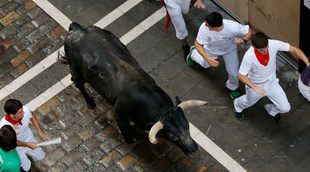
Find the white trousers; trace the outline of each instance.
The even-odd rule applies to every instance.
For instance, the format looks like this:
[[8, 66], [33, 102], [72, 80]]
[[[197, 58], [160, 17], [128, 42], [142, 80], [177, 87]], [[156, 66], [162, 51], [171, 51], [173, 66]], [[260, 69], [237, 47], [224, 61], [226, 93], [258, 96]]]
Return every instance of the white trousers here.
[[[227, 53], [228, 54], [221, 55], [223, 57], [225, 63], [225, 67], [228, 74], [228, 79], [226, 82], [226, 87], [231, 90], [236, 90], [239, 86], [238, 74], [239, 66], [239, 62], [237, 49], [233, 49], [233, 50]], [[197, 63], [201, 65], [203, 68], [207, 68], [210, 67], [210, 66], [206, 60], [202, 57], [196, 49], [194, 49], [191, 54], [191, 58]], [[206, 52], [209, 56], [214, 57], [216, 57], [220, 56], [220, 55], [214, 54], [210, 54]]]
[[165, 0], [166, 8], [170, 16], [172, 24], [173, 24], [176, 32], [176, 36], [180, 41], [188, 36], [188, 32], [187, 30], [185, 21], [182, 14], [187, 14], [189, 10], [190, 2], [190, 0]]
[[310, 102], [310, 86], [305, 85], [301, 80], [300, 76], [298, 82], [298, 87], [300, 92], [303, 96], [304, 97]]
[[279, 113], [288, 113], [291, 107], [289, 103], [285, 93], [282, 88], [279, 84], [278, 81], [279, 81], [276, 77], [275, 79], [259, 84], [255, 84], [258, 86], [263, 87], [265, 91], [265, 95], [264, 96], [255, 92], [254, 90], [247, 86], [246, 87], [246, 94], [236, 99], [235, 98], [234, 105], [235, 109], [237, 112], [241, 112], [245, 109], [251, 106], [257, 102], [260, 99], [265, 96], [266, 96], [274, 103], [266, 107], [266, 109], [269, 115], [274, 116], [278, 114]]
[[16, 149], [20, 158], [21, 162], [21, 167], [22, 167], [24, 171], [29, 171], [31, 166], [31, 162], [27, 156], [27, 155], [32, 157], [36, 161], [44, 159], [45, 155], [45, 153], [41, 147], [40, 149], [40, 147], [33, 150], [27, 147], [17, 147]]

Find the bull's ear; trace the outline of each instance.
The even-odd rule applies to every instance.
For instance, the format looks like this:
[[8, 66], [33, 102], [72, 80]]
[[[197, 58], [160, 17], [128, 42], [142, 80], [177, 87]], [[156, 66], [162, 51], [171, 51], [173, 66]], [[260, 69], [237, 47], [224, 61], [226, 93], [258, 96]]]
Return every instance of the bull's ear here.
[[175, 98], [176, 105], [179, 105], [181, 102], [179, 97], [177, 95]]

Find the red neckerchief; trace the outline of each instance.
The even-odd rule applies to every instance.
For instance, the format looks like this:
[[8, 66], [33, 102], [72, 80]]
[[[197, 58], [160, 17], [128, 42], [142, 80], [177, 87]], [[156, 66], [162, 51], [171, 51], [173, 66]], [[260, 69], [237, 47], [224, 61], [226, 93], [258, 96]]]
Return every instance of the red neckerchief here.
[[268, 52], [264, 55], [261, 53], [255, 48], [254, 47], [254, 52], [257, 58], [260, 63], [261, 64], [265, 66], [267, 66], [267, 65], [269, 61], [269, 51], [266, 51]]
[[22, 118], [18, 120], [15, 120], [11, 118], [7, 113], [5, 116], [5, 119], [9, 122], [14, 125], [18, 124], [22, 125], [22, 121], [21, 123], [22, 119]]
[[161, 0], [162, 3], [166, 10], [166, 15], [165, 28], [165, 32], [169, 31], [168, 30], [168, 28], [171, 22], [171, 19], [169, 14], [166, 8], [166, 5], [164, 1], [165, 0]]

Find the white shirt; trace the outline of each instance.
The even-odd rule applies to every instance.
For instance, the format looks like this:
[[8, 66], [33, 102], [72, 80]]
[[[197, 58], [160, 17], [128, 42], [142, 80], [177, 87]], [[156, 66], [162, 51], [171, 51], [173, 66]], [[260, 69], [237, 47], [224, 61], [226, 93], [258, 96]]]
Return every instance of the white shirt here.
[[276, 78], [276, 56], [278, 51], [289, 51], [289, 49], [290, 45], [281, 41], [275, 40], [270, 40], [269, 38], [268, 42], [269, 56], [269, 61], [267, 65], [265, 66], [261, 64], [260, 63], [255, 55], [253, 46], [250, 47], [246, 52], [243, 58], [239, 71], [239, 73], [243, 75], [247, 75], [251, 81], [251, 82], [256, 83], [262, 83], [268, 80], [272, 80]]
[[205, 26], [205, 22], [201, 24], [197, 35], [196, 40], [199, 44], [203, 45], [204, 49], [205, 50], [207, 54], [215, 55], [218, 56], [223, 55], [236, 48], [237, 48], [237, 46], [235, 42], [235, 37], [242, 37], [248, 33], [249, 31], [249, 26], [247, 25], [241, 25], [240, 23], [230, 20], [223, 19], [223, 29], [220, 31], [213, 31], [209, 30], [207, 26]]
[[5, 117], [2, 118], [0, 122], [0, 128], [4, 126], [5, 125], [9, 125], [13, 127], [17, 135], [17, 140], [19, 141], [26, 142], [30, 142], [35, 141], [34, 136], [32, 132], [29, 127], [30, 119], [32, 118], [32, 114], [28, 107], [24, 106], [23, 107], [24, 115], [21, 121], [22, 123], [22, 125], [18, 124], [14, 125], [6, 120]]

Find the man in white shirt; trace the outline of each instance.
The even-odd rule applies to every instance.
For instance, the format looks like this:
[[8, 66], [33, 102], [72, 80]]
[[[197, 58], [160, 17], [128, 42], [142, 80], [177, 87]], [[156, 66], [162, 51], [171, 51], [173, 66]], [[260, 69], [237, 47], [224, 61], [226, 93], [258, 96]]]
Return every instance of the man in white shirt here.
[[176, 32], [176, 36], [180, 41], [183, 49], [184, 55], [184, 60], [190, 52], [190, 48], [187, 41], [188, 32], [187, 30], [185, 21], [183, 17], [183, 14], [187, 14], [189, 10], [191, 1], [195, 1], [194, 6], [196, 8], [198, 8], [205, 9], [205, 5], [203, 1], [204, 0], [162, 0], [163, 3], [167, 11], [167, 18], [165, 28], [166, 32], [167, 31], [170, 21], [170, 19], [172, 23]]
[[226, 83], [226, 88], [230, 89], [230, 95], [233, 99], [239, 97], [240, 93], [236, 90], [239, 86], [238, 73], [239, 61], [238, 59], [237, 44], [244, 44], [250, 39], [253, 34], [251, 28], [247, 25], [242, 25], [234, 21], [230, 20], [223, 19], [222, 15], [216, 12], [212, 12], [206, 16], [205, 21], [200, 27], [195, 41], [195, 47], [192, 47], [190, 53], [187, 57], [187, 62], [189, 66], [193, 66], [195, 62], [202, 66], [204, 68], [215, 67], [219, 66], [218, 56], [222, 56], [224, 60], [226, 69], [228, 73], [228, 79]]
[[27, 156], [31, 156], [35, 160], [42, 160], [45, 156], [44, 150], [36, 145], [36, 141], [32, 132], [29, 127], [29, 123], [31, 122], [37, 130], [40, 136], [45, 139], [48, 139], [48, 137], [44, 131], [42, 130], [38, 120], [34, 114], [25, 106], [18, 100], [14, 99], [10, 99], [5, 102], [4, 108], [7, 114], [1, 119], [0, 124], [0, 128], [5, 125], [9, 125], [13, 127], [16, 133], [17, 137], [17, 147], [16, 149], [18, 153], [21, 160], [21, 166], [24, 171], [30, 171], [31, 163]]
[[279, 113], [287, 113], [291, 108], [285, 93], [281, 86], [280, 86], [278, 82], [279, 80], [276, 76], [276, 55], [278, 51], [286, 51], [291, 53], [294, 57], [304, 61], [307, 66], [309, 66], [309, 61], [301, 50], [287, 43], [281, 41], [268, 39], [268, 37], [263, 32], [258, 32], [251, 38], [252, 46], [247, 51], [244, 56], [239, 70], [239, 78], [245, 85], [246, 94], [234, 100], [234, 105], [236, 118], [240, 120], [244, 118], [243, 110], [253, 105], [260, 99], [266, 95], [272, 102], [272, 104], [267, 104], [264, 106], [269, 115], [271, 115], [275, 121], [279, 121], [281, 117]]

